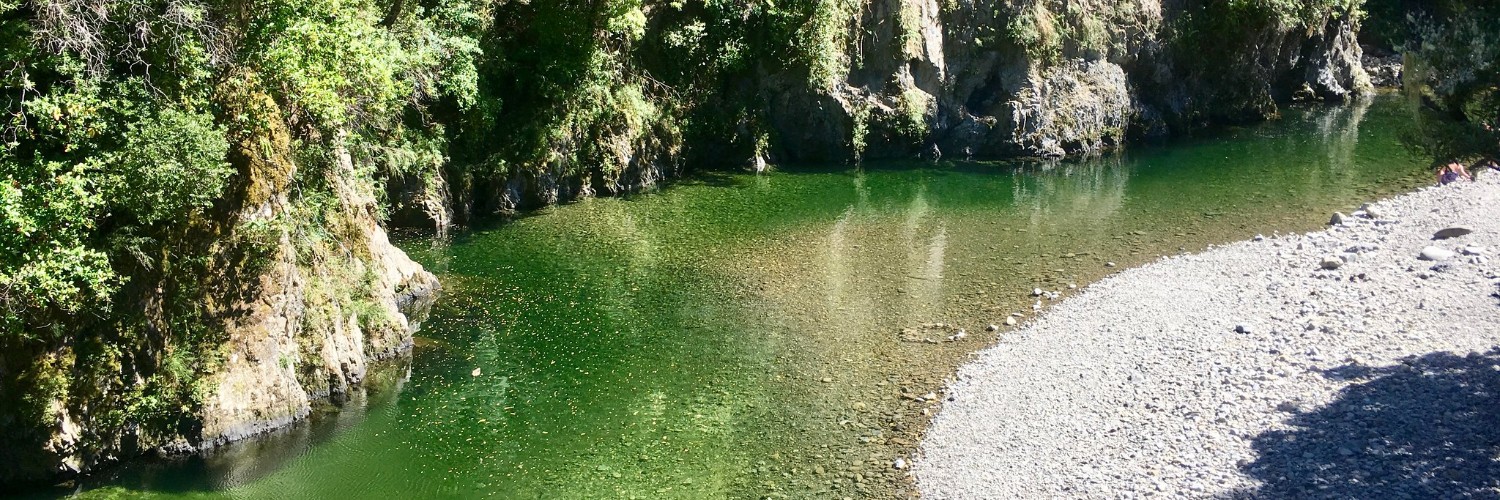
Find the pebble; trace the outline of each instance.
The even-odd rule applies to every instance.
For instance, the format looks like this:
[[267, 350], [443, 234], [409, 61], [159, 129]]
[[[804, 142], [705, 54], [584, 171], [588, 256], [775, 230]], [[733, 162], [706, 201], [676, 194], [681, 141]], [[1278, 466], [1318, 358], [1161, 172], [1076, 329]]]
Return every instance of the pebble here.
[[[1486, 265], [1472, 265], [1500, 243], [1500, 219], [1466, 207], [1500, 206], [1500, 176], [1481, 176], [1476, 182], [1421, 190], [1360, 209], [1374, 224], [1349, 218], [1322, 233], [1277, 235], [1264, 244], [1234, 243], [1118, 272], [1073, 294], [1004, 336], [958, 370], [944, 394], [952, 399], [934, 416], [911, 466], [923, 498], [1357, 498], [1388, 493], [1394, 498], [1448, 498], [1474, 495], [1467, 478], [1485, 475], [1483, 462], [1431, 472], [1430, 465], [1463, 458], [1465, 443], [1427, 449], [1419, 456], [1391, 452], [1406, 438], [1402, 426], [1442, 424], [1442, 436], [1489, 436], [1489, 420], [1467, 417], [1487, 414], [1486, 399], [1432, 391], [1428, 386], [1439, 379], [1482, 389], [1500, 372], [1500, 355], [1490, 352], [1500, 341], [1499, 275]], [[1431, 248], [1434, 231], [1459, 226], [1471, 229], [1459, 245]], [[1350, 277], [1309, 268], [1335, 259]], [[1462, 370], [1443, 369], [1442, 360], [1468, 367]], [[1415, 381], [1402, 374], [1429, 374]]]
[[1335, 270], [1343, 266], [1345, 263], [1344, 259], [1336, 256], [1324, 256], [1320, 262], [1320, 268], [1327, 270]]
[[1330, 219], [1329, 224], [1336, 226], [1345, 224], [1346, 220], [1346, 216], [1340, 212], [1334, 212]]
[[1004, 321], [1004, 323], [1008, 326], [1014, 326], [1018, 324], [1016, 317], [1012, 316], [1011, 317], [1007, 317]]

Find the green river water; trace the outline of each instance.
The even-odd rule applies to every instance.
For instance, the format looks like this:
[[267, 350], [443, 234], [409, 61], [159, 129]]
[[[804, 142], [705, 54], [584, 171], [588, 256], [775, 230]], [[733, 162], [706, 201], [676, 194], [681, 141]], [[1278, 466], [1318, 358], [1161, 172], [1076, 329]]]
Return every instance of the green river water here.
[[[1289, 109], [1282, 120], [1089, 160], [1054, 163], [916, 163], [695, 176], [653, 194], [573, 203], [458, 236], [443, 244], [411, 239], [403, 247], [442, 279], [446, 291], [421, 329], [416, 350], [373, 375], [368, 392], [291, 429], [195, 458], [133, 462], [76, 486], [84, 497], [379, 498], [904, 498], [914, 494], [907, 472], [891, 466], [898, 456], [910, 461], [945, 379], [968, 355], [1004, 333], [1003, 319], [1012, 312], [1032, 313], [1032, 287], [1064, 291], [1158, 257], [1261, 234], [1316, 229], [1331, 214], [1429, 182], [1424, 160], [1410, 155], [1396, 139], [1408, 116], [1398, 99], [1383, 96], [1370, 103], [1334, 108]], [[948, 342], [960, 327], [968, 337]]]

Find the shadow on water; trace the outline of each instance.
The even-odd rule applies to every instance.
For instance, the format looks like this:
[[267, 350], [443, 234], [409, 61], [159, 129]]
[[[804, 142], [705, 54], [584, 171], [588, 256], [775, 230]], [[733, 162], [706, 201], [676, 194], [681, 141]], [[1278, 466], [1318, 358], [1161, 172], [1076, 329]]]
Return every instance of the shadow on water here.
[[1259, 458], [1243, 467], [1242, 471], [1264, 483], [1259, 489], [1239, 492], [1232, 498], [1500, 498], [1500, 416], [1500, 402], [1495, 391], [1500, 388], [1500, 348], [1487, 353], [1462, 356], [1440, 352], [1412, 358], [1388, 368], [1348, 366], [1325, 372], [1327, 377], [1361, 381], [1343, 390], [1333, 404], [1290, 418], [1291, 430], [1268, 432], [1256, 437], [1253, 445]]
[[[403, 356], [372, 365], [364, 383], [347, 394], [313, 404], [312, 417], [300, 425], [288, 426], [251, 439], [235, 442], [189, 455], [140, 459], [72, 482], [27, 492], [16, 497], [40, 499], [65, 497], [96, 489], [110, 495], [133, 497], [148, 492], [159, 494], [191, 494], [215, 491], [224, 491], [263, 480], [319, 447], [327, 445], [336, 437], [365, 422], [373, 413], [388, 412], [410, 375], [412, 357]], [[0, 497], [7, 497], [8, 493], [0, 492]]]

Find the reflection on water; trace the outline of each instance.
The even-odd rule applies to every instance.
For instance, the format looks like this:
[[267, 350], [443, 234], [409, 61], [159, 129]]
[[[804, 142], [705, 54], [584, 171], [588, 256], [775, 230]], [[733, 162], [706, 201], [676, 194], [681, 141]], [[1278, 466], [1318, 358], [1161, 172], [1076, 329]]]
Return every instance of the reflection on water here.
[[190, 456], [168, 459], [144, 459], [84, 480], [74, 492], [88, 495], [117, 494], [134, 489], [176, 494], [212, 491], [231, 491], [263, 481], [281, 471], [312, 451], [325, 448], [340, 449], [346, 442], [337, 440], [361, 425], [369, 425], [372, 419], [387, 417], [395, 408], [396, 401], [411, 373], [411, 357], [402, 356], [372, 366], [362, 386], [356, 387], [338, 402], [314, 406], [314, 416], [307, 423], [278, 430], [254, 439], [230, 444]]
[[[596, 498], [881, 498], [898, 496], [910, 486], [891, 461], [912, 453], [937, 391], [956, 364], [997, 335], [982, 330], [1013, 312], [1031, 314], [1032, 287], [1063, 291], [1113, 272], [1106, 262], [1133, 265], [1164, 255], [1267, 232], [1317, 228], [1329, 213], [1422, 183], [1421, 163], [1398, 146], [1395, 126], [1406, 119], [1396, 100], [1387, 98], [1343, 108], [1288, 112], [1284, 121], [1086, 161], [869, 165], [861, 169], [790, 169], [770, 175], [721, 175], [689, 180], [658, 194], [561, 206], [496, 228], [461, 234], [441, 246], [413, 241], [408, 250], [442, 277], [448, 290], [424, 326], [422, 346], [390, 388], [290, 431], [193, 460], [127, 468], [92, 492], [144, 497], [219, 496], [250, 498], [405, 497]], [[969, 338], [950, 342], [961, 327]]]

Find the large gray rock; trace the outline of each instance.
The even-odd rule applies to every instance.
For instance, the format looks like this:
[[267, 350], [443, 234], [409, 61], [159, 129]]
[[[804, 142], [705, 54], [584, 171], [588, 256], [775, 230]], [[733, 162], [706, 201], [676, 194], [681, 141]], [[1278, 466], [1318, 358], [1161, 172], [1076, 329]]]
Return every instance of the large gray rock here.
[[1033, 156], [1060, 157], [1072, 153], [1106, 150], [1122, 142], [1126, 131], [1134, 117], [1136, 107], [1123, 69], [1118, 65], [1103, 61], [1076, 61], [1046, 70], [1041, 78], [1022, 88], [1011, 102], [1012, 142], [1025, 154]]
[[[1351, 12], [1333, 9], [1307, 26], [1282, 22], [1246, 23], [1239, 32], [1213, 34], [1214, 48], [1174, 30], [1191, 30], [1188, 5], [1160, 0], [1106, 0], [1074, 5], [1054, 0], [1027, 2], [991, 0], [864, 0], [833, 29], [846, 42], [827, 47], [827, 58], [810, 80], [806, 67], [763, 72], [746, 84], [769, 98], [767, 109], [779, 159], [807, 161], [912, 156], [937, 146], [941, 151], [968, 156], [1056, 156], [1093, 153], [1117, 147], [1130, 131], [1153, 137], [1188, 131], [1217, 121], [1265, 119], [1277, 115], [1278, 101], [1289, 101], [1296, 90], [1305, 89], [1305, 99], [1339, 101], [1372, 91], [1355, 38], [1358, 26]], [[1206, 49], [1217, 55], [1210, 62], [1201, 57]]]
[[1434, 246], [1429, 246], [1422, 249], [1419, 254], [1420, 260], [1436, 261], [1441, 262], [1454, 258], [1457, 254], [1453, 251]]

